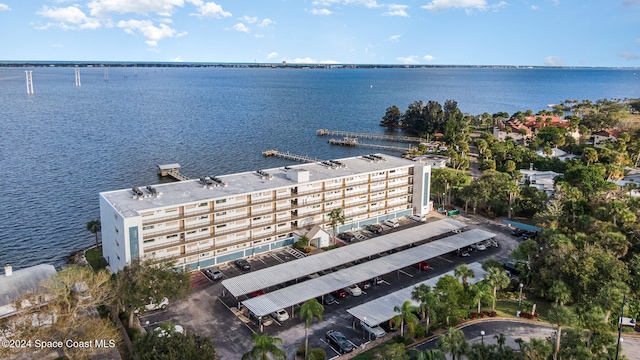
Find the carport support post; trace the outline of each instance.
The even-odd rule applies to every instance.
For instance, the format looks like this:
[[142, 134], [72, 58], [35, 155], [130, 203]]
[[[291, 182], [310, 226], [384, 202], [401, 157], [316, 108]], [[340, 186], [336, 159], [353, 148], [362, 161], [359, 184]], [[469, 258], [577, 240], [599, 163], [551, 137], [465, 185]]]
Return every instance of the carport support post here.
[[262, 317], [260, 317], [258, 319], [259, 323], [259, 327], [261, 334], [263, 331], [263, 326]]

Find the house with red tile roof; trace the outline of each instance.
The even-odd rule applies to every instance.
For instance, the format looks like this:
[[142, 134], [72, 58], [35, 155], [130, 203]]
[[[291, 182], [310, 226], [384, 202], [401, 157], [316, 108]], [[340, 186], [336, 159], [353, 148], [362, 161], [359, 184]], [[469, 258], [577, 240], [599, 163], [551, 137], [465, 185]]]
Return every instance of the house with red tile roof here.
[[593, 146], [599, 148], [605, 147], [606, 141], [615, 142], [620, 135], [621, 131], [611, 129], [608, 129], [593, 133], [592, 133], [591, 137], [593, 141]]
[[511, 119], [503, 123], [499, 122], [495, 128], [494, 126], [494, 136], [500, 140], [505, 140], [507, 136], [516, 141], [530, 139], [538, 129], [548, 126], [553, 126], [567, 129], [567, 130], [572, 137], [578, 141], [580, 137], [579, 131], [570, 132], [570, 122], [562, 119], [560, 117], [549, 115], [535, 115], [525, 117], [523, 122], [517, 119]]

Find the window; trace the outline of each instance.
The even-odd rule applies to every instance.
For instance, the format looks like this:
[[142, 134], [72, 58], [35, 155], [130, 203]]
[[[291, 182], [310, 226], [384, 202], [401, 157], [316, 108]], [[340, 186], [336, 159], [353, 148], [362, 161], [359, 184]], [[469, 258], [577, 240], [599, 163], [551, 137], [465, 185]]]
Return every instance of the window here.
[[[143, 230], [150, 230], [154, 228], [154, 225], [147, 225], [149, 226], [145, 226], [144, 225]], [[116, 227], [116, 232], [118, 232], [118, 230]]]
[[218, 228], [218, 229], [226, 227], [226, 224], [220, 224], [222, 225], [217, 225], [216, 228]]
[[284, 223], [279, 224], [276, 226], [280, 227], [285, 226], [288, 224]]
[[254, 216], [253, 221], [257, 221], [262, 219], [262, 217], [255, 217]]
[[176, 212], [177, 210], [177, 208], [171, 208], [169, 209], [165, 209], [165, 213], [167, 213]]
[[208, 203], [206, 202], [202, 202], [204, 203], [201, 203], [197, 206], [202, 207], [207, 207], [208, 205]]
[[273, 227], [269, 226], [265, 226], [267, 227], [263, 227], [262, 230], [269, 230]]
[[218, 212], [214, 215], [219, 216], [223, 216], [227, 214], [227, 212], [225, 211], [221, 212]]
[[155, 241], [155, 239], [146, 239], [148, 240], [144, 240], [143, 243], [150, 243]]
[[208, 228], [203, 228], [198, 230], [201, 232], [205, 232], [208, 231]]
[[192, 231], [188, 231], [187, 234], [190, 235], [196, 233], [196, 231], [194, 230]]
[[324, 205], [328, 206], [333, 205], [334, 202], [332, 201], [333, 202], [329, 202]]
[[200, 218], [201, 220], [208, 219], [208, 215], [202, 215], [204, 216], [200, 216]]
[[320, 205], [313, 205], [311, 208], [313, 209], [320, 208]]
[[226, 199], [218, 199], [220, 200], [216, 200], [216, 204], [218, 204], [225, 203], [226, 201]]
[[175, 238], [179, 235], [175, 234], [170, 234], [172, 235], [167, 235], [166, 237], [167, 239], [174, 238]]

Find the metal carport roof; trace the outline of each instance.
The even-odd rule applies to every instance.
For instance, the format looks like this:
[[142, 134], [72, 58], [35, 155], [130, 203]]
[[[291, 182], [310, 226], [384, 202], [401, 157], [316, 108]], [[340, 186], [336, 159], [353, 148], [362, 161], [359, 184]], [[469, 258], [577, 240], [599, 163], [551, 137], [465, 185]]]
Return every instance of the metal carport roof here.
[[232, 296], [236, 297], [302, 277], [324, 270], [346, 264], [353, 261], [361, 259], [420, 241], [466, 227], [464, 223], [451, 219], [444, 219], [384, 235], [319, 254], [285, 263], [228, 279], [223, 280], [222, 284]]
[[363, 263], [329, 274], [249, 299], [242, 302], [254, 315], [260, 317], [272, 313], [277, 310], [301, 303], [312, 298], [318, 297], [336, 290], [401, 269], [410, 265], [439, 256], [487, 239], [493, 238], [495, 234], [479, 229], [474, 229], [418, 246], [377, 259]]
[[[395, 306], [400, 306], [407, 300], [411, 301], [413, 305], [417, 306], [419, 304], [411, 299], [411, 294], [414, 288], [421, 284], [425, 284], [434, 287], [441, 278], [447, 275], [454, 276], [453, 270], [441, 275], [381, 297], [352, 308], [348, 309], [347, 312], [372, 327], [389, 320], [398, 314], [393, 310]], [[467, 279], [467, 282], [471, 284], [476, 283], [482, 280], [486, 271], [483, 270], [480, 263], [474, 262], [467, 266], [474, 271], [474, 277]]]

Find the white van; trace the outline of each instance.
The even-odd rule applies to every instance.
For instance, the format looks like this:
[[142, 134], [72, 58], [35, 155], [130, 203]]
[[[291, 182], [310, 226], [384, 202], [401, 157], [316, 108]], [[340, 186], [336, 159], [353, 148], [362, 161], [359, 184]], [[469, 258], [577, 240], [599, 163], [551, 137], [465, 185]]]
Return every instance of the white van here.
[[371, 334], [372, 338], [377, 339], [383, 337], [387, 333], [379, 326], [370, 327], [370, 326], [363, 322], [361, 322], [361, 324], [364, 330]]
[[388, 219], [383, 222], [383, 225], [385, 225], [392, 228], [396, 228], [399, 227], [399, 221], [396, 219]]

